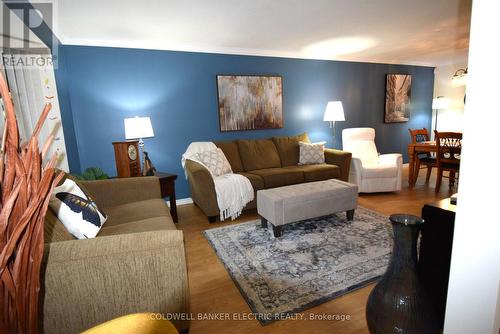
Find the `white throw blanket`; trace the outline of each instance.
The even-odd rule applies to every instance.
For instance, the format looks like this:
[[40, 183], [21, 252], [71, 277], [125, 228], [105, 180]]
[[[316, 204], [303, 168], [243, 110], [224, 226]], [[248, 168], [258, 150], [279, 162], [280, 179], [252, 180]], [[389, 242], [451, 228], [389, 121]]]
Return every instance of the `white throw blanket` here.
[[206, 167], [204, 164], [197, 160], [197, 154], [200, 153], [207, 151], [216, 150], [217, 146], [212, 142], [192, 142], [188, 147], [185, 152], [182, 156], [181, 161], [182, 166], [185, 172], [185, 176], [187, 180], [187, 173], [185, 169], [185, 164], [186, 160], [191, 160], [201, 164]]
[[[220, 220], [222, 221], [230, 216], [232, 220], [237, 218], [247, 203], [251, 202], [254, 198], [254, 193], [253, 188], [249, 180], [245, 177], [239, 174], [230, 173], [219, 176], [213, 178], [217, 197], [217, 201], [220, 212]], [[206, 168], [204, 164], [197, 159], [197, 154], [203, 152], [217, 149], [216, 145], [211, 142], [193, 142], [188, 147], [186, 151], [182, 156], [181, 162], [184, 169], [186, 160], [192, 160], [202, 165]]]

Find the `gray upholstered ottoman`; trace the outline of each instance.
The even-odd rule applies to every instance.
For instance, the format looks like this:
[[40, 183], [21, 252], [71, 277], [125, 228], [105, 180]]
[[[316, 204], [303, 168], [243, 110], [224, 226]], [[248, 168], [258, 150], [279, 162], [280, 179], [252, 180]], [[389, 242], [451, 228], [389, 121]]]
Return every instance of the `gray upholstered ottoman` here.
[[352, 220], [354, 215], [354, 211], [357, 207], [358, 189], [357, 185], [334, 179], [329, 180], [305, 183], [257, 191], [257, 209], [262, 221], [262, 227], [267, 227], [268, 222], [272, 223], [274, 236], [277, 237], [281, 236], [283, 225], [290, 223], [344, 211], [346, 211], [347, 219]]

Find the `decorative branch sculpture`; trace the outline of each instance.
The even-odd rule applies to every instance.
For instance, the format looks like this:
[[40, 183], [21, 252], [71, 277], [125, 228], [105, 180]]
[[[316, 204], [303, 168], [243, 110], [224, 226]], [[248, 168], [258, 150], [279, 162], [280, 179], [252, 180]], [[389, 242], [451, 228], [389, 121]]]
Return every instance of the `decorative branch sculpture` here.
[[5, 79], [0, 72], [0, 93], [4, 103], [6, 120], [3, 132], [0, 156], [0, 315], [0, 333], [38, 333], [38, 299], [40, 288], [40, 270], [44, 248], [44, 220], [53, 188], [62, 178], [62, 173], [56, 173], [55, 167], [58, 158], [55, 154], [45, 166], [41, 166], [54, 137], [49, 137], [43, 146], [42, 153], [39, 149], [38, 136], [44, 122], [51, 108], [51, 103], [46, 105], [28, 143], [20, 147], [17, 121], [15, 115], [14, 108]]

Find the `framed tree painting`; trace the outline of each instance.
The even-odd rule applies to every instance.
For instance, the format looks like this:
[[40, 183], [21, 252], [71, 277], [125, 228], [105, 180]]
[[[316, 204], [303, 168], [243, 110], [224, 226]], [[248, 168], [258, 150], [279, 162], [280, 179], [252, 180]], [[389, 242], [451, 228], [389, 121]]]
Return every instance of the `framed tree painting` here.
[[225, 75], [217, 75], [217, 82], [219, 123], [221, 132], [230, 131], [268, 129], [282, 128], [284, 125], [283, 117], [282, 88], [282, 78], [279, 76], [247, 76]]
[[385, 104], [384, 123], [389, 123], [408, 122], [410, 115], [411, 80], [411, 75], [405, 74], [386, 74], [386, 91]]

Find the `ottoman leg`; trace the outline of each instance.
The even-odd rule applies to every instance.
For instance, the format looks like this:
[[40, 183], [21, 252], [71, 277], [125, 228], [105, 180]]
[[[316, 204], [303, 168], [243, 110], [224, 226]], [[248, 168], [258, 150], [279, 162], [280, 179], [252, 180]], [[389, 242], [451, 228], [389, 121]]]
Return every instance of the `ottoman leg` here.
[[354, 214], [355, 210], [353, 209], [354, 210], [350, 210], [346, 211], [346, 216], [348, 221], [352, 221], [354, 217]]
[[268, 221], [263, 217], [261, 217], [261, 227], [263, 228], [267, 228], [268, 226]]
[[273, 224], [273, 233], [275, 238], [281, 237], [283, 232], [283, 226], [274, 226]]

